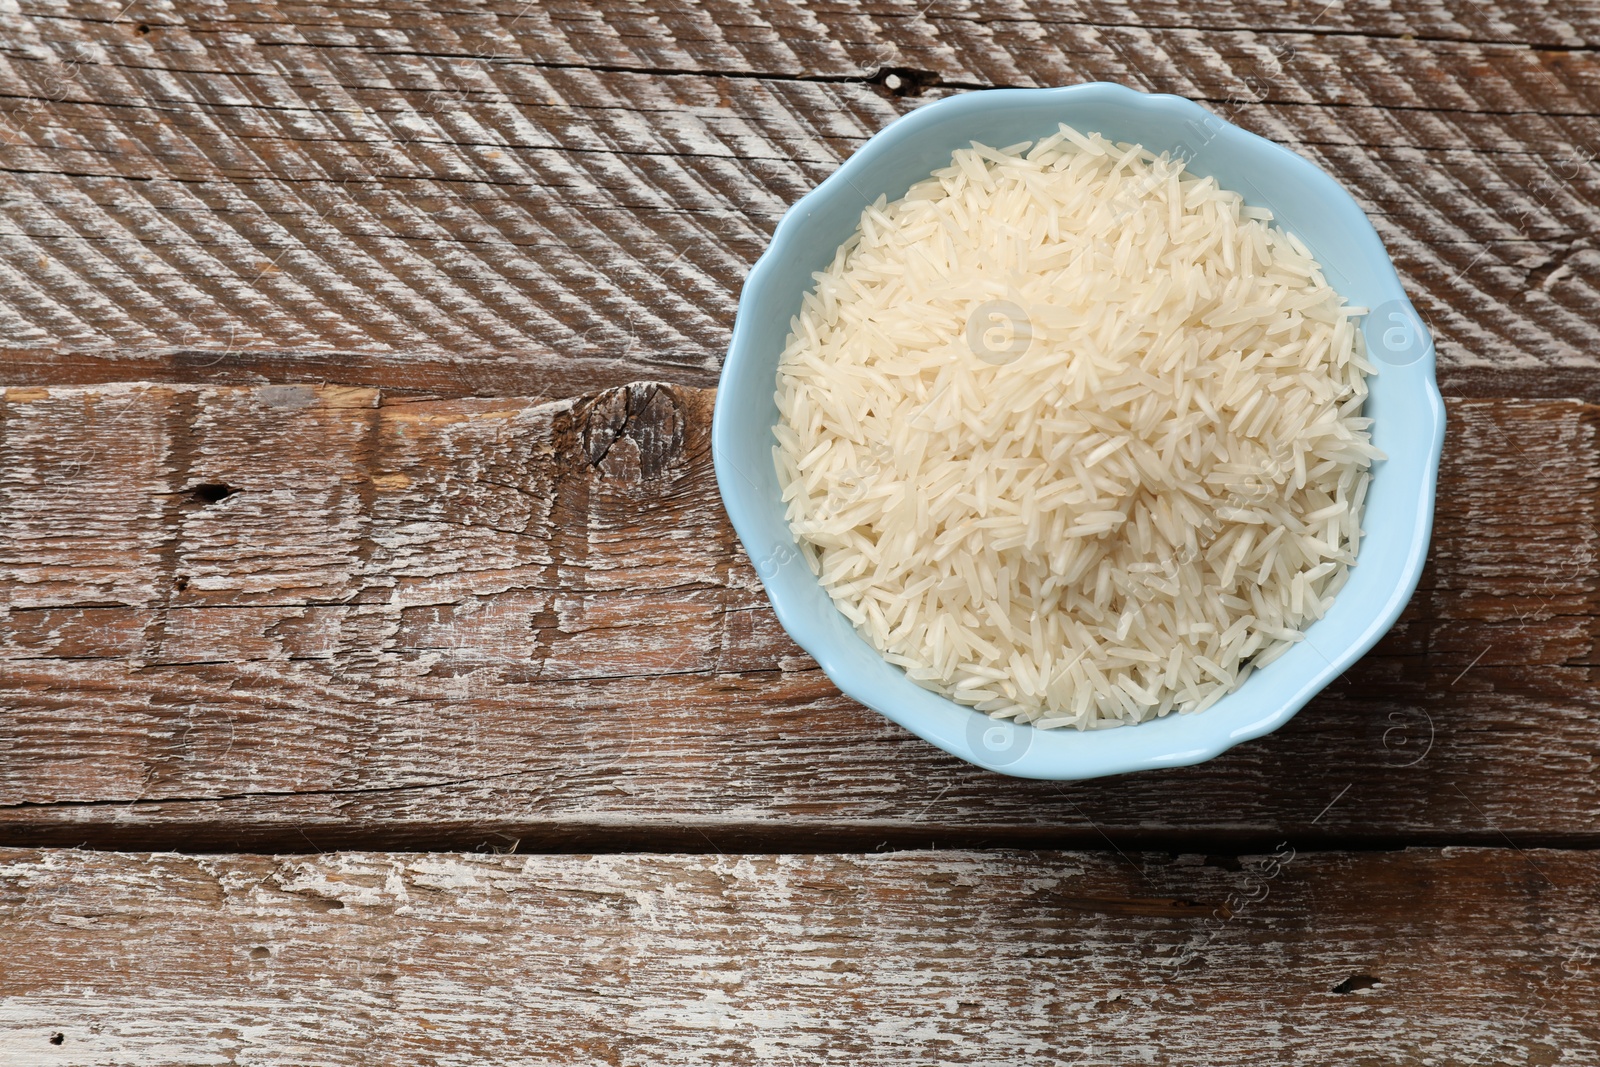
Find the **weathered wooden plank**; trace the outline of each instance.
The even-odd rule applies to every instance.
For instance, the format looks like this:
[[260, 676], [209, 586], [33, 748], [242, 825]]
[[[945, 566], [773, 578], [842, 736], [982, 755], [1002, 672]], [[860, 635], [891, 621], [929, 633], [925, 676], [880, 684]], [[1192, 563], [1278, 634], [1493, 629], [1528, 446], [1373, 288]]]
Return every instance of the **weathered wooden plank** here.
[[[1422, 0], [1399, 7], [1250, 0], [1204, 0], [1179, 7], [1156, 0], [1101, 2], [1094, 0], [900, 0], [813, 3], [802, 0], [756, 0], [752, 3], [702, 2], [656, 4], [646, 12], [620, 7], [597, 7], [567, 0], [530, 5], [514, 0], [469, 0], [444, 11], [419, 3], [339, 3], [339, 28], [324, 39], [343, 43], [374, 29], [411, 31], [428, 26], [448, 29], [460, 43], [497, 45], [502, 55], [514, 39], [522, 56], [554, 64], [664, 68], [715, 63], [729, 68], [804, 72], [804, 61], [837, 74], [856, 58], [850, 46], [878, 44], [880, 37], [913, 42], [928, 24], [948, 21], [1049, 26], [1066, 25], [1160, 27], [1223, 31], [1339, 33], [1376, 37], [1463, 41], [1573, 49], [1600, 44], [1600, 15], [1583, 3], [1520, 5], [1489, 0]], [[185, 25], [224, 29], [264, 20], [249, 4], [219, 4], [186, 15]], [[329, 10], [324, 4], [278, 3], [276, 25], [315, 26]], [[144, 22], [154, 29], [176, 21], [162, 5], [152, 5]], [[108, 3], [101, 8], [108, 17], [120, 11]]]
[[0, 414], [0, 838], [15, 843], [259, 849], [504, 844], [778, 848], [941, 842], [1166, 842], [1184, 834], [1259, 841], [1291, 834], [1302, 840], [1593, 841], [1600, 800], [1595, 777], [1596, 479], [1600, 472], [1594, 408], [1571, 401], [1453, 401], [1432, 560], [1411, 609], [1382, 646], [1280, 733], [1197, 768], [1065, 787], [1008, 780], [958, 763], [843, 698], [779, 629], [716, 499], [708, 446], [711, 392], [644, 384], [580, 399], [401, 400], [347, 388], [122, 386], [7, 390]]
[[[1120, 5], [662, 7], [647, 15], [539, 5], [368, 5], [220, 4], [193, 12], [153, 5], [136, 19], [107, 3], [31, 9], [0, 28], [0, 93], [16, 102], [0, 115], [0, 316], [7, 384], [309, 380], [439, 395], [579, 394], [645, 376], [692, 386], [713, 384], [743, 276], [782, 210], [895, 115], [962, 86], [1057, 84], [1102, 77], [1196, 98], [1330, 167], [1372, 212], [1439, 339], [1446, 388], [1476, 395], [1599, 396], [1600, 253], [1590, 238], [1600, 224], [1600, 63], [1589, 9], [1432, 3], [1407, 12], [1268, 4], [1206, 5], [1183, 11]], [[922, 95], [897, 96], [872, 77], [890, 66], [902, 74]]]
[[375, 1047], [388, 1059], [420, 1064], [547, 1061], [584, 1064], [1250, 1062], [1593, 1064], [1599, 1052], [1600, 859], [1590, 852], [1443, 849], [1382, 853], [1299, 853], [1287, 841], [1265, 856], [956, 852], [789, 856], [533, 856], [378, 854], [201, 857], [62, 852], [0, 852], [0, 1061], [22, 1064], [369, 1063]]

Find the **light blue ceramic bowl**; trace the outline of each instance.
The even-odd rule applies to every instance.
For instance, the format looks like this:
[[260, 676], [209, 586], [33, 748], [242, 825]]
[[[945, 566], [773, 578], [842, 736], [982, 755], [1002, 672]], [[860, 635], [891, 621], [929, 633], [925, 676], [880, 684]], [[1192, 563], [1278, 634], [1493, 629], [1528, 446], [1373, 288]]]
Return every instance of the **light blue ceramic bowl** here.
[[[782, 625], [846, 694], [952, 754], [984, 767], [1023, 777], [1068, 780], [1197, 763], [1279, 727], [1389, 630], [1415, 589], [1428, 545], [1444, 423], [1431, 340], [1408, 300], [1376, 232], [1352, 197], [1327, 173], [1285, 148], [1233, 126], [1188, 100], [1098, 83], [1051, 89], [978, 91], [926, 105], [880, 132], [787, 213], [746, 281], [717, 396], [712, 439], [718, 485], [733, 525], [755, 564]], [[882, 193], [894, 200], [974, 139], [997, 146], [1038, 138], [1062, 123], [1185, 156], [1192, 169], [1244, 194], [1248, 203], [1267, 207], [1311, 248], [1333, 285], [1352, 303], [1373, 308], [1362, 329], [1381, 372], [1370, 381], [1374, 441], [1390, 458], [1374, 466], [1357, 565], [1328, 615], [1308, 629], [1307, 639], [1206, 711], [1101, 731], [1039, 730], [993, 720], [915, 685], [864, 641], [832, 603], [798, 552], [784, 516], [771, 455], [776, 366], [802, 295], [858, 223], [862, 206]]]

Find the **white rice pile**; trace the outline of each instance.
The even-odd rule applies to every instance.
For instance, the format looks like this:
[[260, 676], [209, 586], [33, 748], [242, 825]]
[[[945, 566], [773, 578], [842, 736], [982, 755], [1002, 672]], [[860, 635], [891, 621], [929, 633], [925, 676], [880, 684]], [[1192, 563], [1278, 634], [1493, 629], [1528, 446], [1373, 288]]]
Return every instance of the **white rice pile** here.
[[779, 367], [775, 458], [792, 529], [827, 591], [867, 640], [918, 683], [986, 713], [1045, 726], [1105, 727], [1206, 708], [1289, 648], [1329, 607], [1355, 559], [1373, 449], [1361, 411], [1369, 367], [1353, 317], [1300, 240], [1269, 223], [1271, 215], [1167, 157], [1064, 127], [1048, 138], [996, 150], [976, 143], [896, 202], [875, 202], [804, 300]]

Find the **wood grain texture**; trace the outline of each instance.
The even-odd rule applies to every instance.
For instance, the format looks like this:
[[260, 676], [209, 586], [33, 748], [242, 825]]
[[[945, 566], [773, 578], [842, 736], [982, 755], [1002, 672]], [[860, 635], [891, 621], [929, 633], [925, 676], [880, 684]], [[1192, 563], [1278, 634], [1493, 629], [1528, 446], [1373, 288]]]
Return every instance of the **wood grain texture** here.
[[136, 386], [7, 390], [0, 415], [0, 795], [0, 838], [13, 843], [175, 848], [442, 847], [769, 849], [982, 842], [1091, 845], [1195, 840], [1394, 843], [1398, 841], [1595, 843], [1600, 794], [1596, 786], [1596, 409], [1571, 401], [1453, 401], [1432, 558], [1411, 608], [1382, 645], [1280, 732], [1196, 768], [1066, 786], [1006, 779], [948, 757], [843, 697], [780, 630], [720, 508], [709, 457], [710, 391], [643, 383], [582, 399], [405, 400], [355, 388]]
[[401, 854], [279, 858], [0, 852], [0, 1063], [136, 1065], [407, 1062], [422, 1065], [477, 1063], [655, 1064], [1128, 1063], [1593, 1064], [1599, 1055], [1600, 860], [1592, 853], [1458, 849], [1336, 855], [1299, 853], [1290, 844], [1261, 857], [915, 852], [882, 855], [515, 857]]
[[[1195, 5], [1075, 3], [670, 4], [641, 9], [514, 3], [218, 3], [193, 8], [80, 0], [64, 6], [26, 3], [0, 26], [0, 311], [6, 384], [313, 381], [431, 395], [576, 395], [646, 377], [694, 387], [713, 384], [742, 279], [781, 213], [875, 131], [920, 103], [969, 88], [1107, 80], [1193, 97], [1338, 174], [1372, 215], [1440, 342], [1442, 381], [1455, 394], [1600, 398], [1600, 250], [1592, 241], [1600, 222], [1600, 20], [1588, 4], [1430, 3], [1401, 8], [1260, 2]], [[895, 95], [878, 75], [897, 68], [917, 95]]]
[[[0, 845], [279, 852], [281, 856], [0, 850], [0, 1064], [558, 1063], [1141, 1063], [1592, 1064], [1600, 1060], [1600, 853], [1600, 736], [1595, 639], [1600, 603], [1600, 244], [1600, 5], [1453, 0], [1378, 5], [1299, 0], [869, 0], [693, 2], [23, 0], [0, 4]], [[1451, 418], [1432, 556], [1412, 607], [1382, 644], [1281, 731], [1196, 768], [1069, 785], [1014, 781], [959, 763], [844, 698], [779, 629], [716, 498], [707, 441], [714, 384], [743, 278], [786, 208], [895, 117], [955, 92], [1098, 79], [1194, 98], [1336, 173], [1371, 215], [1437, 338]], [[303, 855], [335, 848], [476, 849], [479, 853]], [[935, 844], [1095, 851], [882, 851]]]

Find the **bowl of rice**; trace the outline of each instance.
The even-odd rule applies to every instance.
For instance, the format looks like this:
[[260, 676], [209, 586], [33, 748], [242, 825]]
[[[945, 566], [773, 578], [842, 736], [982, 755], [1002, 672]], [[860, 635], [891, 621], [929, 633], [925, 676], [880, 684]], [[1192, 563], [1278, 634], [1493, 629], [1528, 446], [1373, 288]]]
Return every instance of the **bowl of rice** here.
[[1281, 726], [1391, 628], [1416, 587], [1427, 549], [1445, 420], [1430, 340], [1366, 214], [1333, 178], [1303, 158], [1179, 98], [1092, 83], [1058, 89], [986, 91], [943, 99], [890, 124], [787, 213], [746, 281], [716, 400], [711, 441], [718, 485], [731, 520], [785, 629], [843, 692], [947, 752], [1012, 776], [1065, 780], [1192, 764]]

